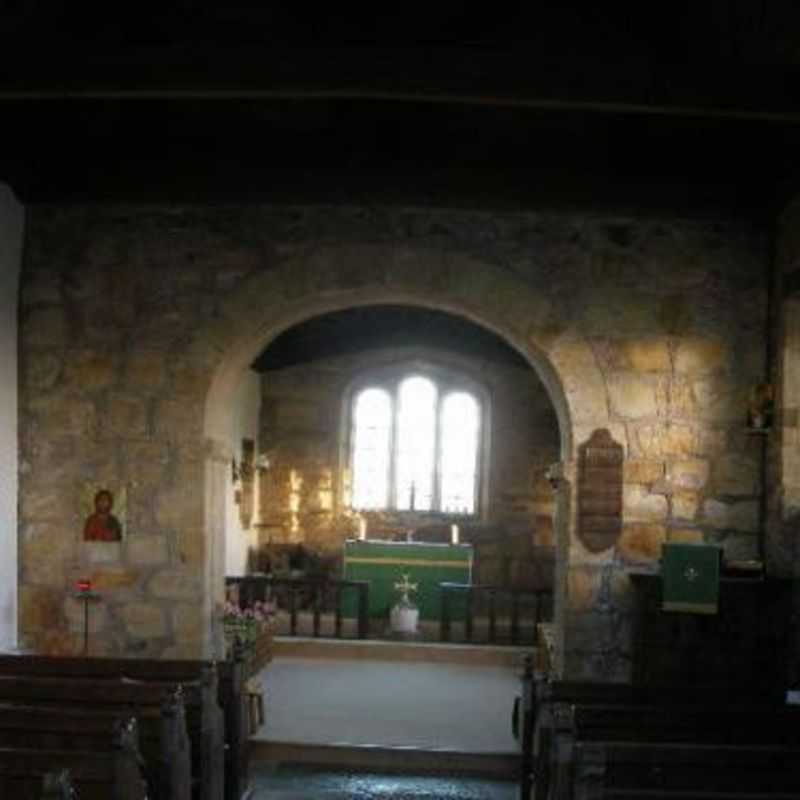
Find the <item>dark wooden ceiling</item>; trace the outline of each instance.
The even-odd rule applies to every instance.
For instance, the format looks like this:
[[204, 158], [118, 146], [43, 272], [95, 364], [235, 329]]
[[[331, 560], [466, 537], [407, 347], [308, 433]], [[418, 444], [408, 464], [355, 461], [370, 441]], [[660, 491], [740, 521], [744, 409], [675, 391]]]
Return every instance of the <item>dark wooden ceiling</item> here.
[[522, 368], [530, 368], [528, 362], [502, 339], [488, 330], [457, 316], [442, 312], [406, 306], [390, 305], [379, 305], [348, 309], [318, 316], [291, 328], [279, 335], [252, 364], [254, 370], [264, 372], [322, 359], [380, 349], [418, 347], [444, 351]]
[[800, 145], [800, 6], [792, 2], [749, 0], [608, 4], [588, 11], [585, 3], [504, 3], [475, 8], [449, 0], [417, 6], [405, 4], [367, 14], [341, 8], [325, 13], [303, 0], [291, 4], [186, 0], [77, 4], [59, 0], [0, 0], [0, 174], [27, 202], [81, 200], [324, 202], [373, 202], [490, 207], [582, 206], [740, 216], [769, 221], [798, 185]]

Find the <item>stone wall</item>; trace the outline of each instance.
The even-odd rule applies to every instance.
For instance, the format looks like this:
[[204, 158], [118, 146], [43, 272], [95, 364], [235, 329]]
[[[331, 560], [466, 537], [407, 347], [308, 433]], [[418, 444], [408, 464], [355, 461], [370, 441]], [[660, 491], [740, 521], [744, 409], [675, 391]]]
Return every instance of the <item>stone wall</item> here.
[[[556, 538], [566, 588], [556, 602], [565, 626], [562, 660], [569, 675], [620, 678], [629, 672], [630, 593], [626, 572], [634, 566], [654, 567], [663, 540], [720, 541], [732, 557], [757, 553], [760, 442], [743, 426], [750, 388], [765, 375], [767, 236], [740, 223], [614, 218], [577, 214], [501, 213], [356, 207], [71, 207], [36, 206], [30, 212], [22, 294], [21, 625], [27, 644], [51, 650], [74, 648], [75, 620], [67, 594], [75, 573], [89, 567], [80, 538], [83, 483], [105, 481], [128, 487], [128, 532], [121, 563], [93, 570], [106, 595], [96, 621], [100, 646], [122, 652], [194, 653], [218, 647], [218, 607], [222, 594], [225, 488], [232, 456], [229, 399], [244, 369], [278, 332], [311, 316], [364, 303], [406, 303], [460, 314], [500, 334], [531, 362], [548, 390], [559, 422], [566, 496]], [[589, 553], [574, 534], [575, 450], [594, 430], [606, 428], [625, 451], [623, 524], [620, 539], [602, 553]]]
[[[479, 519], [460, 520], [462, 540], [475, 542], [479, 555], [475, 570], [481, 582], [526, 585], [535, 555], [540, 558], [543, 570], [552, 568], [553, 547], [551, 491], [543, 476], [545, 468], [560, 458], [558, 425], [550, 398], [533, 369], [520, 368], [423, 348], [393, 348], [318, 360], [308, 364], [263, 373], [263, 413], [260, 437], [271, 467], [260, 475], [262, 517], [260, 521], [261, 541], [274, 545], [301, 543], [313, 554], [329, 560], [340, 554], [344, 539], [357, 534], [357, 517], [347, 506], [348, 479], [346, 409], [350, 386], [358, 376], [388, 365], [419, 364], [456, 371], [483, 389], [489, 424], [486, 441], [486, 469], [480, 480], [485, 490]], [[370, 536], [389, 537], [414, 529], [416, 537], [449, 535], [448, 516], [442, 514], [369, 512], [364, 514]]]
[[17, 623], [17, 516], [18, 470], [17, 447], [17, 308], [19, 275], [21, 263], [24, 220], [24, 210], [5, 184], [0, 183], [0, 650], [16, 645]]
[[[772, 348], [775, 353], [771, 377], [775, 390], [776, 410], [775, 423], [769, 437], [769, 516], [768, 537], [771, 572], [797, 580], [800, 576], [800, 198], [796, 198], [784, 211], [779, 221], [775, 251], [776, 257], [772, 307], [773, 311]], [[793, 615], [794, 653], [792, 675], [795, 685], [800, 680], [800, 591], [796, 589]]]
[[233, 460], [231, 466], [231, 478], [226, 496], [225, 571], [227, 575], [244, 575], [248, 570], [248, 555], [250, 550], [258, 546], [258, 531], [256, 525], [259, 515], [258, 500], [256, 488], [257, 476], [254, 462], [252, 457], [249, 464], [244, 444], [246, 439], [252, 443], [252, 456], [257, 453], [261, 397], [261, 383], [259, 374], [249, 370], [244, 375], [241, 383], [231, 400]]

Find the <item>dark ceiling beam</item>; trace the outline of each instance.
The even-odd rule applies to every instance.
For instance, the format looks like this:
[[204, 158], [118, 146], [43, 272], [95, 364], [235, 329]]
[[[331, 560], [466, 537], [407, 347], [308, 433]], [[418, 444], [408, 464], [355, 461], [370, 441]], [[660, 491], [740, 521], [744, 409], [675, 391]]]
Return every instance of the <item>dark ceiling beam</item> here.
[[201, 89], [187, 88], [165, 89], [121, 89], [54, 89], [0, 90], [0, 101], [28, 102], [57, 101], [134, 101], [151, 100], [162, 101], [185, 100], [231, 101], [254, 100], [350, 100], [483, 107], [494, 107], [554, 111], [577, 111], [603, 114], [655, 116], [790, 123], [800, 125], [800, 111], [773, 111], [686, 105], [673, 105], [593, 100], [567, 100], [503, 95], [444, 93], [418, 91], [410, 92], [345, 88], [339, 89]]

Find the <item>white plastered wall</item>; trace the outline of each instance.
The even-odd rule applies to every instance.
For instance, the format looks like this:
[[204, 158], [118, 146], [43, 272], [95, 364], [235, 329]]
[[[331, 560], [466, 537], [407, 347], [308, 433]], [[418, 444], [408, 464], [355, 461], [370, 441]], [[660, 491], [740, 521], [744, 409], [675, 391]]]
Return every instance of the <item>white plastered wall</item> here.
[[18, 520], [17, 509], [18, 479], [17, 392], [17, 318], [19, 275], [21, 263], [24, 222], [24, 209], [7, 185], [0, 183], [0, 650], [15, 647], [17, 639]]
[[[261, 394], [261, 384], [260, 375], [248, 369], [230, 400], [231, 408], [231, 445], [237, 464], [241, 464], [242, 452], [242, 439], [247, 438], [257, 443]], [[255, 524], [258, 518], [258, 491], [254, 489], [254, 501], [253, 516], [249, 529], [243, 529], [240, 518], [239, 507], [234, 500], [237, 487], [233, 482], [230, 472], [226, 494], [225, 552], [226, 576], [245, 575], [248, 547], [257, 545], [257, 535]]]

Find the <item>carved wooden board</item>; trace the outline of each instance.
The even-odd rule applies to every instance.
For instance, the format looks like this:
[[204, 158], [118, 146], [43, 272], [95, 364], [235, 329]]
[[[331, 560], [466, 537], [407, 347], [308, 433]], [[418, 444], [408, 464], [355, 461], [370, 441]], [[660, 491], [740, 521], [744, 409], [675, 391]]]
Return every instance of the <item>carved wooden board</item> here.
[[622, 529], [623, 479], [624, 450], [622, 446], [614, 441], [608, 429], [597, 429], [579, 449], [578, 502], [578, 535], [586, 547], [593, 552], [599, 552], [613, 546]]

